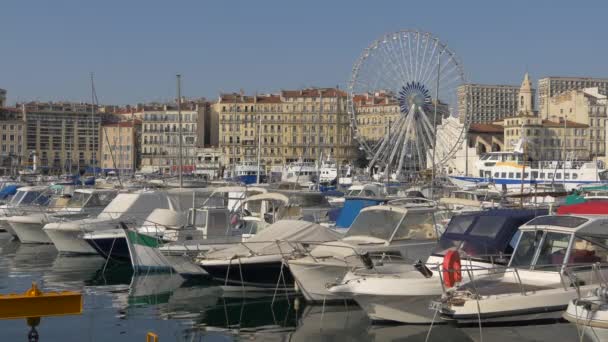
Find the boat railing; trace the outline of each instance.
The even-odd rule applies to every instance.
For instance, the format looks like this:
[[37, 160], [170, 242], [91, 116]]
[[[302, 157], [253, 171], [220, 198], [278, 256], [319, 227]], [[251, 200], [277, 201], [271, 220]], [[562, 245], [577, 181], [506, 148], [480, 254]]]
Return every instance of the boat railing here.
[[560, 281], [560, 286], [566, 291], [574, 287], [580, 296], [580, 285], [590, 285], [576, 274], [583, 271], [587, 272], [591, 271], [591, 284], [608, 284], [602, 273], [602, 266], [606, 269], [607, 264], [595, 263], [577, 264], [565, 265], [561, 263], [551, 264], [537, 264], [532, 267], [528, 266], [525, 268], [504, 266], [498, 267], [475, 265], [470, 264], [469, 266], [460, 270], [448, 269], [441, 267], [442, 272], [438, 272], [440, 277], [444, 295], [450, 295], [449, 291], [445, 288], [443, 276], [443, 272], [460, 272], [465, 271], [470, 280], [467, 287], [467, 291], [470, 292], [470, 287], [474, 290], [473, 295], [479, 297], [475, 276], [476, 271], [487, 271], [491, 274], [502, 274], [503, 277], [510, 273], [512, 274], [519, 288], [521, 295], [526, 295], [526, 288], [527, 284], [523, 281], [520, 272], [523, 271], [532, 271], [542, 269], [554, 269], [559, 273]]

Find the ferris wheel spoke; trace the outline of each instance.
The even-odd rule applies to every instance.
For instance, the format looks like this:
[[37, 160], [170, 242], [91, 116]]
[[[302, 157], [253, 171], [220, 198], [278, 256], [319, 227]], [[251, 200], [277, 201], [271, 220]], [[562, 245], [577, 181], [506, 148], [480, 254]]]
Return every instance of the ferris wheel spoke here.
[[[408, 36], [403, 34], [399, 34], [398, 38], [399, 44], [399, 50], [401, 63], [404, 65], [404, 68], [408, 69], [408, 65], [406, 61], [407, 59], [405, 55], [406, 47], [405, 47], [403, 39], [407, 38]], [[415, 76], [410, 69], [409, 74], [409, 80], [415, 80]]]
[[436, 62], [436, 58], [437, 48], [439, 45], [439, 41], [435, 39], [435, 43], [433, 46], [432, 52], [426, 60], [426, 61], [423, 74], [421, 78], [420, 79], [423, 83], [424, 81], [432, 71], [432, 65]]
[[390, 38], [393, 43], [394, 44], [386, 44], [388, 50], [389, 48], [390, 50], [390, 54], [388, 54], [391, 61], [392, 62], [397, 65], [401, 73], [403, 80], [411, 79], [411, 75], [408, 69], [403, 66], [401, 57], [400, 59], [398, 55], [398, 53], [403, 49], [399, 49], [401, 48], [395, 46], [394, 41], [396, 37], [398, 41], [399, 40], [399, 36], [392, 36]]
[[[413, 113], [415, 109], [412, 105], [412, 107], [408, 116], [409, 120], [408, 120], [402, 147], [401, 148], [399, 159], [398, 168], [397, 168], [399, 175], [401, 172], [407, 151], [408, 151], [407, 146], [410, 140], [410, 137], [411, 127], [414, 115], [413, 114]], [[399, 143], [400, 142], [397, 142], [397, 147]]]
[[[372, 160], [369, 165], [374, 165], [377, 160], [384, 151], [390, 139], [390, 133], [386, 135], [385, 136], [380, 146], [376, 151]], [[400, 125], [404, 117], [400, 117], [399, 121], [398, 119], [398, 124]]]
[[[400, 150], [402, 155], [405, 148], [406, 150], [406, 145], [409, 140], [410, 125], [411, 125], [413, 115], [412, 115], [415, 109], [415, 105], [412, 105], [410, 111], [407, 116], [398, 138], [394, 143], [394, 147], [390, 158], [391, 162]], [[401, 141], [403, 141], [403, 148], [399, 149], [401, 145]], [[399, 171], [401, 167], [401, 163], [399, 163], [398, 169]]]
[[[401, 71], [397, 70], [397, 69], [401, 68], [401, 64], [398, 61], [398, 57], [396, 62], [392, 54], [387, 50], [386, 43], [382, 51], [387, 59], [395, 70], [388, 70], [391, 71], [389, 74], [391, 80], [395, 82], [393, 85], [389, 85], [389, 90], [393, 90], [398, 85], [403, 83], [403, 81], [409, 79], [408, 75]], [[401, 76], [396, 78], [395, 75]]]
[[[422, 61], [425, 61], [429, 43], [429, 39], [428, 34], [425, 34], [424, 36], [424, 40], [425, 44], [424, 45], [424, 49], [421, 57]], [[419, 70], [419, 74], [417, 75], [416, 76], [417, 79], [421, 79], [422, 77], [424, 67], [425, 66], [421, 64]]]

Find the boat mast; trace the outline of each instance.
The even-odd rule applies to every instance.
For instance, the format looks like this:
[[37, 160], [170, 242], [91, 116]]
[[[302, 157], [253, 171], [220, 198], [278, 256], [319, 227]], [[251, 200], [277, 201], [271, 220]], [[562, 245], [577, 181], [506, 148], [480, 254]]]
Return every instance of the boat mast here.
[[319, 92], [319, 97], [320, 101], [319, 104], [319, 108], [317, 118], [317, 147], [318, 151], [317, 156], [317, 163], [316, 168], [317, 168], [316, 172], [317, 176], [317, 190], [321, 189], [320, 188], [320, 171], [322, 155], [322, 151], [320, 139], [321, 139], [321, 116], [323, 109], [323, 102], [322, 89], [320, 89]]
[[181, 75], [177, 73], [176, 77], [177, 83], [177, 96], [178, 104], [177, 102], [178, 112], [178, 126], [179, 148], [178, 154], [179, 162], [179, 169], [178, 173], [179, 179], [179, 187], [183, 189], [183, 178], [182, 174], [183, 164], [183, 153], [182, 148], [183, 150], [182, 131], [182, 120], [181, 101], [182, 103], [181, 94]]
[[257, 158], [257, 172], [256, 183], [260, 185], [260, 168], [261, 148], [261, 133], [262, 119], [262, 115], [258, 113], [259, 118], [258, 125], [257, 133], [258, 137]]
[[[92, 137], [91, 136], [93, 148], [95, 146], [95, 123], [96, 105], [95, 105], [97, 98], [94, 83], [94, 75], [92, 71], [90, 74], [91, 92], [92, 108], [91, 115]], [[98, 157], [96, 152], [95, 157], [91, 159], [93, 159], [93, 173], [95, 179], [97, 176], [97, 159]], [[98, 143], [98, 152], [100, 146]]]

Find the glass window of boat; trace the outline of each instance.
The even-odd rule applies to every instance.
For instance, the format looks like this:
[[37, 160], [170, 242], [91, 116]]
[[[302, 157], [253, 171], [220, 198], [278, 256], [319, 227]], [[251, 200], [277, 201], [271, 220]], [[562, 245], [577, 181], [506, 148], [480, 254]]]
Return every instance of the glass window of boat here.
[[542, 216], [535, 218], [527, 223], [526, 222], [526, 226], [534, 226], [539, 225], [556, 226], [570, 228], [575, 228], [585, 223], [589, 220], [581, 217], [571, 216], [558, 216], [552, 215], [550, 216]]
[[205, 210], [199, 210], [193, 209], [189, 211], [188, 216], [188, 222], [192, 225], [198, 227], [205, 227], [207, 222], [207, 211]]
[[521, 234], [520, 239], [511, 258], [510, 265], [512, 267], [528, 267], [532, 265], [536, 251], [540, 244], [543, 235], [543, 231], [538, 230], [536, 231], [525, 231]]
[[72, 196], [67, 205], [67, 207], [72, 208], [79, 208], [83, 207], [91, 195], [86, 193], [80, 192], [73, 192]]
[[326, 199], [322, 194], [318, 193], [300, 193], [298, 194], [294, 194], [289, 197], [290, 203], [302, 207], [317, 207], [328, 206], [329, 204]]
[[582, 237], [576, 236], [573, 242], [568, 259], [568, 265], [579, 266], [575, 269], [580, 269], [580, 266], [586, 265], [591, 267], [591, 264], [598, 263], [606, 263], [608, 260], [608, 245], [606, 239], [586, 236]]
[[432, 239], [436, 238], [436, 233], [433, 222], [434, 222], [433, 217], [434, 213], [431, 211], [426, 211], [414, 212], [410, 211], [398, 228], [394, 235], [393, 240], [407, 240], [412, 239], [417, 240]]
[[370, 236], [382, 239], [388, 240], [392, 235], [404, 215], [402, 212], [387, 210], [367, 210], [361, 212], [355, 219], [347, 233], [346, 236]]
[[27, 192], [25, 191], [17, 191], [17, 192], [11, 199], [9, 203], [9, 204], [14, 205], [15, 205], [19, 204]]
[[48, 203], [49, 199], [48, 197], [41, 193], [36, 191], [28, 191], [23, 198], [20, 203], [21, 204], [33, 204], [44, 205]]
[[535, 269], [546, 270], [557, 270], [562, 266], [568, 247], [572, 235], [570, 234], [553, 232], [547, 232], [539, 251], [537, 260], [535, 263]]
[[208, 224], [208, 229], [214, 228], [223, 230], [227, 228], [228, 226], [228, 218], [226, 214], [226, 212], [220, 211], [217, 211], [209, 213]]

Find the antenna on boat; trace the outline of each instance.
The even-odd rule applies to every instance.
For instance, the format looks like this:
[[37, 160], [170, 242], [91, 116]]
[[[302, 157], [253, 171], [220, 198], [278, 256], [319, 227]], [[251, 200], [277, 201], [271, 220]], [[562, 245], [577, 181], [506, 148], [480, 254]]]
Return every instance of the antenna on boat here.
[[[98, 105], [98, 100], [94, 84], [94, 74], [91, 72], [90, 76], [91, 80], [91, 85], [93, 105], [92, 103], [93, 110], [92, 113], [94, 116], [96, 106]], [[116, 163], [114, 154], [108, 137], [107, 130], [104, 126], [100, 126], [102, 127], [104, 136], [109, 149], [110, 155], [112, 160], [113, 168], [116, 169]], [[96, 179], [97, 172], [96, 170], [97, 168], [97, 153], [94, 159], [94, 174]], [[117, 173], [117, 177], [119, 182], [121, 189], [123, 186], [120, 175], [120, 169]], [[93, 139], [95, 136], [95, 130], [93, 130]], [[99, 147], [101, 147], [101, 144], [98, 143]], [[101, 120], [99, 124], [101, 125]], [[100, 151], [100, 148], [97, 150]], [[94, 126], [94, 120], [93, 123]]]

